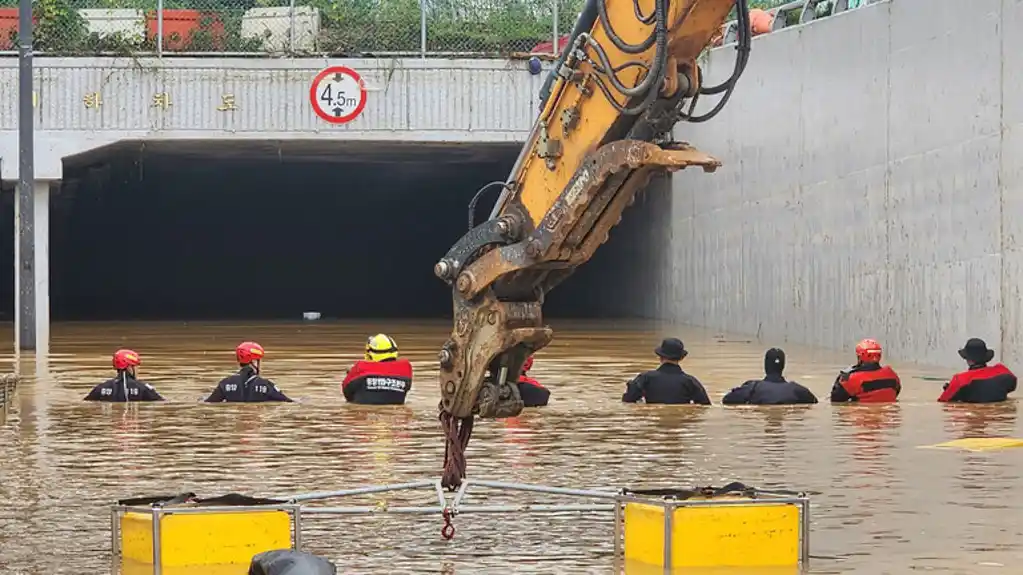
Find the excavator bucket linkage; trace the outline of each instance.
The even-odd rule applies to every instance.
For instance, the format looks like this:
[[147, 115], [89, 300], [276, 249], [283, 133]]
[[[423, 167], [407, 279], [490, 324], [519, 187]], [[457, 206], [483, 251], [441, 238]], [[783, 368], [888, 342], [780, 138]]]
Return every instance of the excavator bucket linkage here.
[[[452, 287], [454, 329], [439, 353], [441, 394], [440, 418], [447, 440], [443, 485], [454, 490], [466, 474], [465, 454], [475, 415], [484, 418], [514, 417], [524, 408], [516, 385], [525, 359], [551, 342], [554, 332], [542, 322], [544, 296], [592, 256], [651, 178], [695, 165], [714, 172], [720, 161], [670, 136], [677, 121], [702, 122], [714, 116], [727, 101], [749, 55], [749, 15], [745, 0], [588, 0], [569, 41], [543, 89], [541, 113], [489, 219], [472, 227], [435, 266], [435, 274]], [[741, 30], [735, 71], [727, 83], [705, 88], [695, 58], [717, 36], [734, 2]], [[705, 116], [692, 115], [699, 94], [723, 94], [721, 102]]]

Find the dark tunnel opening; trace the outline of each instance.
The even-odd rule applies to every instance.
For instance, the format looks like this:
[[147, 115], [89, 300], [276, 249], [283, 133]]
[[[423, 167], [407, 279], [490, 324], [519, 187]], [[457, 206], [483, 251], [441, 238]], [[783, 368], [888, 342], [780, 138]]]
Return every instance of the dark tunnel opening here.
[[[482, 184], [506, 178], [521, 145], [331, 144], [283, 154], [277, 149], [240, 149], [227, 156], [224, 143], [156, 145], [149, 143], [115, 146], [80, 162], [66, 162], [64, 182], [51, 198], [51, 317], [56, 320], [298, 319], [304, 311], [320, 311], [324, 318], [448, 318], [451, 312], [450, 289], [433, 275], [433, 265], [468, 228], [467, 204]], [[544, 310], [547, 317], [611, 318], [649, 315], [638, 302], [658, 263], [652, 226], [662, 225], [666, 194], [658, 192], [638, 201], [595, 257], [549, 295]], [[10, 246], [0, 294], [13, 312], [13, 189], [3, 194], [4, 236]], [[495, 187], [483, 194], [476, 211], [477, 222], [488, 215], [499, 190]]]

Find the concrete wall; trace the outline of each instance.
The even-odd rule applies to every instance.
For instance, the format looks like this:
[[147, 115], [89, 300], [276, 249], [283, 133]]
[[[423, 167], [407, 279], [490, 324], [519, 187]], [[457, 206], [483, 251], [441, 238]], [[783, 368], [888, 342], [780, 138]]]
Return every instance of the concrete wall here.
[[[714, 176], [688, 171], [674, 177], [673, 220], [674, 250], [672, 300], [661, 312], [671, 319], [762, 336], [766, 344], [787, 340], [847, 349], [863, 336], [882, 339], [890, 357], [951, 366], [962, 365], [955, 352], [969, 336], [983, 337], [1007, 362], [1023, 368], [1023, 308], [1019, 286], [1023, 278], [1023, 103], [1023, 1], [1013, 0], [893, 0], [755, 39], [749, 65], [730, 104], [716, 120], [700, 125], [680, 124], [677, 136], [722, 159], [724, 167]], [[729, 46], [712, 52], [707, 69], [715, 79], [730, 73], [735, 51]]]
[[[37, 178], [60, 179], [62, 158], [119, 141], [144, 139], [371, 140], [482, 142], [524, 141], [537, 112], [538, 95], [545, 73], [530, 75], [525, 61], [434, 59], [300, 59], [180, 58], [166, 59], [99, 58], [39, 58], [35, 60]], [[351, 67], [364, 78], [369, 94], [365, 111], [350, 124], [332, 125], [316, 117], [309, 100], [310, 83], [319, 71], [334, 64]], [[3, 58], [0, 67], [0, 178], [17, 178], [18, 59]], [[170, 107], [153, 106], [156, 94], [167, 94]], [[223, 105], [230, 95], [234, 110]], [[102, 103], [95, 106], [96, 93]]]

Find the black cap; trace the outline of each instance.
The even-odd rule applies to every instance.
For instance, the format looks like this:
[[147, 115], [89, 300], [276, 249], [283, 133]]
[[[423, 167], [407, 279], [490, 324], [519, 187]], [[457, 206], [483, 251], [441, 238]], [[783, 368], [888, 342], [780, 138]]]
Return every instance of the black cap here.
[[782, 373], [785, 367], [786, 359], [785, 352], [779, 348], [771, 348], [765, 353], [764, 364], [765, 373]]
[[976, 363], [988, 363], [994, 358], [994, 351], [987, 348], [986, 342], [979, 338], [970, 338], [962, 349], [958, 352], [961, 357], [966, 360], [972, 361]]
[[674, 361], [682, 360], [687, 354], [683, 342], [677, 338], [665, 338], [659, 346], [653, 351], [656, 355], [662, 358]]

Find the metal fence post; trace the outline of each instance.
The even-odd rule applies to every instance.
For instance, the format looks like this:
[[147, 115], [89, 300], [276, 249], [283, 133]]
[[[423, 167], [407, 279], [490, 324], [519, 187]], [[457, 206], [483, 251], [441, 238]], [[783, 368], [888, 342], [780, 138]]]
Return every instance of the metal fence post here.
[[290, 27], [289, 32], [289, 53], [294, 56], [295, 54], [296, 30], [295, 29], [296, 20], [295, 9], [296, 9], [295, 0], [289, 0]]
[[162, 57], [163, 53], [164, 20], [164, 5], [163, 0], [157, 0], [157, 31], [156, 48], [158, 57]]
[[419, 0], [419, 5], [421, 14], [420, 21], [421, 31], [420, 29], [421, 58], [426, 59], [427, 43], [427, 19], [426, 0]]
[[553, 4], [553, 30], [552, 55], [557, 56], [559, 52], [558, 30], [559, 26], [558, 20], [559, 16], [559, 5], [558, 7], [559, 0], [552, 0]]

